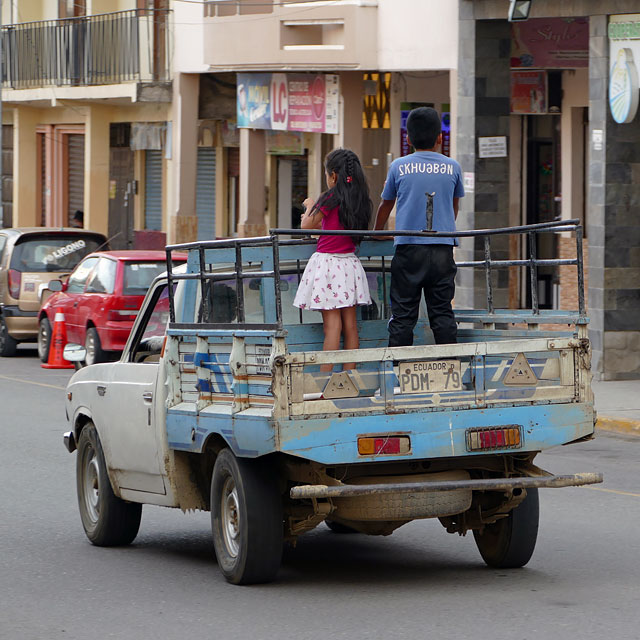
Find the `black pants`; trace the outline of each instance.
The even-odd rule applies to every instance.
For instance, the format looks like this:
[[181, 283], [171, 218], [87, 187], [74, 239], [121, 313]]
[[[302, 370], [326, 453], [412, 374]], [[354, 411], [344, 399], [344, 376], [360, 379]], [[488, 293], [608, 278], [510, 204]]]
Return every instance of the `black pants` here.
[[418, 319], [421, 294], [424, 290], [430, 325], [434, 335], [436, 344], [457, 343], [457, 328], [451, 303], [455, 292], [455, 277], [457, 269], [453, 257], [453, 246], [438, 244], [425, 245], [417, 244], [409, 245], [396, 245], [395, 253], [391, 265], [391, 289], [390, 293], [392, 316], [389, 322], [389, 346], [409, 346], [413, 344], [413, 331]]

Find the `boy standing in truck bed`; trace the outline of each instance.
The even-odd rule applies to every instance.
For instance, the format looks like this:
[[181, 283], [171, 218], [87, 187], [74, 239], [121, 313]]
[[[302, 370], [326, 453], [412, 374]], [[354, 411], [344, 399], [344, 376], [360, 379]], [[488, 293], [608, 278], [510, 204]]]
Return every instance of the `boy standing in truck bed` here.
[[[464, 194], [460, 165], [455, 161], [435, 151], [442, 139], [440, 118], [435, 108], [421, 107], [411, 111], [407, 120], [407, 140], [416, 150], [413, 154], [397, 159], [391, 164], [376, 217], [375, 230], [383, 229], [396, 202], [396, 230], [424, 231], [427, 226], [427, 199], [433, 197], [433, 231], [455, 231], [459, 200]], [[390, 292], [392, 316], [389, 322], [389, 346], [408, 346], [413, 344], [413, 330], [417, 322], [421, 294], [424, 290], [430, 324], [436, 344], [457, 343], [457, 328], [451, 303], [454, 297], [456, 268], [453, 256], [453, 246], [458, 244], [455, 238], [444, 238], [400, 236], [395, 238], [395, 253], [391, 266], [391, 288]]]

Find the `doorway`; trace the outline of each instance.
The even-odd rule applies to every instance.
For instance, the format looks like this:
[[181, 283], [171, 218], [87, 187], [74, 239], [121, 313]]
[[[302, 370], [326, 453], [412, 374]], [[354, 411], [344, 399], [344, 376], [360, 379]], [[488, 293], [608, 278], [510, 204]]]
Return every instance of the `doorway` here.
[[136, 184], [134, 178], [134, 153], [130, 147], [130, 135], [131, 127], [129, 123], [119, 123], [110, 125], [109, 213], [108, 226], [108, 232], [112, 249], [129, 249], [133, 247], [134, 212], [134, 196], [136, 189]]
[[[560, 119], [559, 115], [533, 115], [527, 117], [527, 131], [526, 216], [526, 224], [532, 224], [550, 222], [561, 219], [561, 174]], [[537, 271], [538, 301], [540, 309], [552, 309], [558, 307], [558, 293], [559, 275], [557, 266], [539, 266]], [[558, 245], [557, 234], [543, 233], [536, 236], [536, 254], [538, 259], [553, 259], [558, 257]], [[530, 278], [526, 277], [526, 294], [527, 306], [531, 307], [531, 287]], [[527, 258], [531, 255], [528, 245], [524, 250]]]

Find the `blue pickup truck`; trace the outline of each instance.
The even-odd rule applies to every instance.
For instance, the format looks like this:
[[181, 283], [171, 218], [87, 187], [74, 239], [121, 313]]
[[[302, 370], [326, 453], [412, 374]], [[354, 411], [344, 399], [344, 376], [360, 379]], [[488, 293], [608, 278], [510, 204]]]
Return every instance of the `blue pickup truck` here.
[[[435, 345], [424, 313], [417, 323], [414, 346], [388, 348], [390, 240], [363, 239], [359, 250], [374, 302], [359, 309], [360, 350], [322, 351], [323, 333], [320, 315], [291, 306], [304, 267], [316, 243], [297, 230], [275, 230], [265, 237], [189, 243], [167, 247], [168, 271], [151, 286], [119, 362], [94, 365], [78, 370], [67, 385], [67, 412], [71, 430], [63, 437], [69, 452], [77, 451], [77, 492], [82, 523], [90, 541], [101, 546], [129, 544], [137, 536], [143, 503], [210, 512], [215, 551], [221, 572], [233, 584], [265, 582], [276, 578], [284, 545], [324, 522], [333, 532], [387, 535], [413, 519], [438, 518], [448, 532], [462, 535], [472, 530], [481, 557], [489, 566], [505, 568], [525, 566], [535, 549], [539, 515], [538, 489], [602, 482], [600, 474], [552, 475], [533, 464], [540, 450], [593, 438], [594, 416], [581, 258], [582, 231], [574, 221], [496, 230], [457, 232], [481, 246], [478, 259], [457, 266], [484, 270], [487, 304], [485, 309], [455, 309], [459, 330], [459, 344]], [[540, 309], [533, 286], [530, 309], [495, 309], [491, 285], [498, 269], [527, 271], [536, 284], [536, 271], [551, 262], [577, 269], [579, 309], [570, 311]], [[576, 234], [577, 258], [551, 261], [535, 258], [536, 236], [563, 232]], [[491, 239], [504, 234], [532, 239], [529, 254], [520, 261], [493, 258]], [[187, 266], [171, 271], [173, 251], [188, 252]], [[67, 346], [66, 357], [82, 359], [82, 347]], [[356, 363], [356, 369], [343, 370], [344, 363]]]

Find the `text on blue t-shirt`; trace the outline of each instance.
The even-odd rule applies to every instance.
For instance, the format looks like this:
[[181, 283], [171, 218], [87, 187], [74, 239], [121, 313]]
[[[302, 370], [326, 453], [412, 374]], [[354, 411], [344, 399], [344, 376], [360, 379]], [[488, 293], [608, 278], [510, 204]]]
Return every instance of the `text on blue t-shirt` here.
[[[381, 196], [383, 200], [396, 200], [396, 230], [414, 230], [421, 231], [427, 228], [426, 214], [427, 204], [427, 193], [433, 194], [433, 220], [432, 231], [456, 231], [453, 198], [464, 197], [464, 190], [460, 165], [453, 159], [433, 151], [418, 151], [412, 154], [394, 160], [390, 166], [386, 182]], [[405, 236], [395, 238], [395, 244], [459, 244], [455, 238], [437, 238]]]

